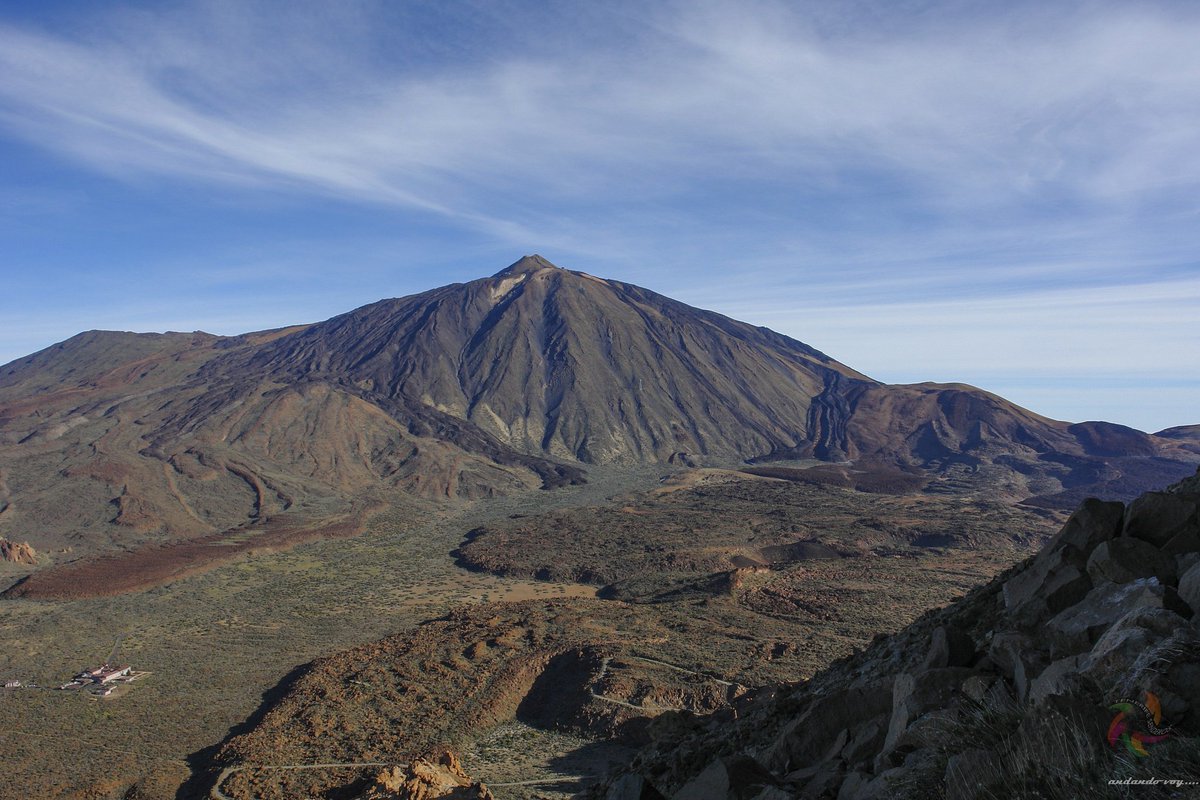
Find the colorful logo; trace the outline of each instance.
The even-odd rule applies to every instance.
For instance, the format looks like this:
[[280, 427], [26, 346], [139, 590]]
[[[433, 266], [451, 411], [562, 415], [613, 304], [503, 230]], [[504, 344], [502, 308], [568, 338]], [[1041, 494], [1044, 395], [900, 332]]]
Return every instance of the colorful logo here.
[[1170, 726], [1163, 726], [1160, 702], [1153, 692], [1144, 692], [1145, 702], [1121, 698], [1109, 708], [1118, 712], [1109, 726], [1107, 738], [1111, 747], [1116, 748], [1120, 742], [1131, 753], [1138, 757], [1148, 756], [1147, 746], [1160, 742], [1167, 738], [1171, 730]]

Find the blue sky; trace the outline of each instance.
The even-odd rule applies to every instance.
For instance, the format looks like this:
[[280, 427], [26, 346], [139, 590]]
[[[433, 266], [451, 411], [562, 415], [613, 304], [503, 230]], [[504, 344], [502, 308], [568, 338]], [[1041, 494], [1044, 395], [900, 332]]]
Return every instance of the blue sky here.
[[883, 381], [968, 381], [1060, 420], [1107, 419], [1147, 430], [1200, 422], [1200, 7], [1195, 3], [698, 2], [677, 3], [363, 2], [0, 3], [0, 363], [88, 329], [247, 331], [322, 319], [368, 302], [491, 274], [525, 253], [538, 252], [565, 267], [621, 279], [794, 336]]

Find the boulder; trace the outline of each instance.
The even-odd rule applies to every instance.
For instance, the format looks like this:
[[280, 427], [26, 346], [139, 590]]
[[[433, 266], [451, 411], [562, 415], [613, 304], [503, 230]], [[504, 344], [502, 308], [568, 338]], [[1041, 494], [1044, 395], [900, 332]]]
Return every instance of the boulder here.
[[767, 788], [779, 788], [779, 781], [764, 767], [747, 755], [735, 755], [714, 760], [698, 775], [678, 790], [673, 796], [674, 800], [756, 800]]
[[1186, 554], [1196, 554], [1200, 549], [1200, 529], [1192, 527], [1184, 530], [1171, 537], [1161, 548], [1163, 553], [1174, 556], [1178, 556]]
[[800, 797], [813, 800], [835, 796], [845, 776], [843, 763], [838, 761], [824, 763], [804, 768], [788, 774], [785, 778], [786, 783], [796, 787]]
[[813, 764], [837, 754], [830, 751], [831, 746], [843, 731], [853, 732], [862, 724], [876, 717], [890, 712], [893, 702], [893, 687], [889, 681], [860, 687], [853, 687], [815, 697], [797, 717], [790, 721], [763, 754], [763, 761], [767, 767], [782, 774]]
[[1136, 661], [1157, 641], [1164, 639], [1180, 629], [1190, 629], [1190, 623], [1174, 612], [1163, 608], [1143, 608], [1128, 612], [1109, 627], [1097, 641], [1080, 667], [1081, 674], [1091, 679], [1104, 691], [1111, 691], [1118, 681], [1130, 674]]
[[996, 680], [995, 675], [979, 674], [970, 677], [965, 680], [961, 687], [962, 693], [972, 700], [978, 703], [983, 701], [986, 696], [989, 689]]
[[931, 710], [946, 708], [954, 697], [959, 695], [962, 682], [974, 672], [968, 668], [949, 667], [916, 673], [906, 672], [897, 677], [893, 689], [892, 715], [883, 748], [884, 752], [892, 750], [912, 721]]
[[887, 735], [890, 721], [890, 714], [882, 714], [864, 723], [858, 727], [853, 736], [843, 749], [840, 755], [847, 765], [854, 769], [870, 764], [883, 745]]
[[1166, 679], [1169, 684], [1187, 705], [1190, 712], [1190, 718], [1182, 721], [1194, 730], [1200, 723], [1200, 661], [1188, 660], [1182, 660], [1171, 665], [1166, 674]]
[[1092, 590], [1082, 601], [1052, 617], [1045, 626], [1046, 637], [1050, 643], [1052, 655], [1063, 656], [1090, 650], [1093, 645], [1110, 626], [1130, 611], [1146, 608], [1165, 608], [1190, 616], [1192, 611], [1180, 598], [1174, 589], [1164, 586], [1155, 577], [1138, 579], [1124, 584], [1104, 583]]
[[410, 765], [387, 768], [378, 774], [374, 783], [359, 800], [495, 800], [494, 795], [482, 784], [471, 780], [463, 770], [456, 755], [447, 751], [415, 760]]
[[20, 543], [9, 541], [6, 537], [0, 536], [0, 561], [29, 565], [35, 565], [37, 561], [35, 549], [27, 542]]
[[[942, 772], [941, 760], [937, 751], [928, 747], [910, 752], [901, 764], [882, 771], [874, 778], [859, 785], [853, 795], [853, 800], [897, 800], [901, 798], [908, 800], [924, 800], [940, 781]], [[843, 797], [839, 793], [839, 800]]]
[[1086, 562], [1079, 564], [1049, 558], [1043, 561], [1035, 560], [1034, 564], [1010, 578], [1003, 586], [1005, 605], [1020, 623], [1032, 625], [1078, 602], [1091, 590], [1093, 585], [1085, 570]]
[[1200, 562], [1200, 547], [1198, 550], [1179, 553], [1175, 554], [1176, 574], [1182, 576], [1194, 566]]
[[1196, 563], [1179, 577], [1178, 588], [1178, 595], [1194, 613], [1200, 613], [1200, 563]]
[[1174, 559], [1146, 541], [1131, 537], [1118, 537], [1099, 544], [1093, 551], [1087, 562], [1086, 570], [1095, 586], [1105, 581], [1116, 583], [1129, 583], [1139, 578], [1154, 577], [1165, 585], [1174, 584], [1176, 577]]
[[610, 784], [604, 796], [604, 800], [665, 800], [665, 797], [640, 775], [630, 773], [621, 776]]
[[958, 708], [940, 708], [925, 713], [909, 723], [894, 743], [894, 748], [898, 753], [909, 754], [917, 750], [929, 748], [946, 747], [953, 743], [960, 716]]
[[758, 794], [754, 795], [750, 800], [795, 800], [794, 794], [781, 788], [773, 786], [768, 786], [761, 789]]
[[1190, 530], [1195, 531], [1199, 525], [1198, 514], [1200, 499], [1193, 496], [1169, 492], [1147, 492], [1136, 499], [1130, 504], [1124, 523], [1124, 535], [1143, 539], [1157, 547], [1163, 547], [1175, 537]]
[[1029, 624], [1061, 610], [1081, 599], [1091, 587], [1091, 581], [1084, 572], [1087, 561], [1095, 547], [1117, 535], [1124, 519], [1125, 509], [1122, 503], [1088, 499], [1075, 511], [1057, 535], [1051, 539], [1028, 566], [1011, 577], [1003, 586], [1005, 608]]
[[995, 635], [989, 646], [988, 655], [996, 664], [1004, 676], [1010, 680], [1018, 700], [1024, 701], [1028, 694], [1030, 682], [1045, 666], [1046, 659], [1043, 653], [1038, 649], [1032, 638], [1022, 633], [1013, 631], [1006, 631]]
[[1031, 703], [1038, 704], [1050, 696], [1073, 694], [1079, 694], [1080, 682], [1079, 670], [1088, 660], [1087, 653], [1060, 659], [1051, 663], [1030, 683], [1028, 698]]
[[845, 776], [837, 796], [837, 800], [862, 800], [868, 786], [874, 779], [871, 774], [861, 771], [852, 771]]
[[[1146, 691], [1157, 693], [1162, 702], [1164, 713], [1169, 709], [1168, 696], [1175, 697], [1175, 704], [1171, 709], [1174, 722], [1181, 722], [1180, 717], [1194, 710], [1200, 716], [1200, 676], [1195, 669], [1200, 663], [1200, 632], [1190, 624], [1174, 628], [1167, 636], [1151, 633], [1146, 639], [1124, 673], [1118, 673], [1112, 676], [1113, 694], [1130, 697]], [[1125, 654], [1127, 660], [1132, 652]]]
[[942, 625], [935, 629], [931, 637], [929, 651], [924, 661], [925, 669], [968, 666], [975, 660], [975, 643], [969, 635], [956, 626], [950, 625]]
[[1057, 535], [1049, 541], [1039, 556], [1066, 551], [1070, 562], [1082, 566], [1093, 549], [1100, 543], [1117, 536], [1126, 515], [1123, 503], [1103, 501], [1090, 498], [1084, 500]]

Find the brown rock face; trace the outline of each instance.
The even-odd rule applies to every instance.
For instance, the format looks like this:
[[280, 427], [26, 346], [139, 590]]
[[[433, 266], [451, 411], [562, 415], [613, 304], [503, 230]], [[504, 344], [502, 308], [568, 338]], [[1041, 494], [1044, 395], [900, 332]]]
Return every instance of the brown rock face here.
[[391, 767], [379, 773], [374, 784], [359, 800], [495, 800], [494, 795], [482, 784], [471, 780], [464, 771], [456, 755], [447, 750], [439, 754], [417, 759], [411, 765]]
[[35, 550], [28, 542], [18, 543], [10, 541], [4, 537], [0, 537], [0, 561], [32, 565], [37, 563]]

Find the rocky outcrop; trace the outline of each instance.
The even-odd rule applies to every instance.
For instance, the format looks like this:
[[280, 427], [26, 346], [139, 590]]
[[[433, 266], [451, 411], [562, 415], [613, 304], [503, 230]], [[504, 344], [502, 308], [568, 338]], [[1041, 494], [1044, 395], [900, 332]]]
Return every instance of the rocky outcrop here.
[[469, 778], [454, 752], [444, 751], [438, 754], [417, 759], [409, 765], [392, 767], [379, 772], [374, 783], [358, 800], [495, 800], [494, 796], [486, 786]]
[[0, 536], [0, 561], [30, 565], [35, 565], [37, 562], [35, 549], [27, 542], [19, 543], [10, 541], [6, 538]]
[[[642, 751], [626, 773], [594, 791], [593, 797], [615, 800], [638, 796], [721, 799], [790, 797], [856, 800], [940, 797], [952, 799], [1114, 797], [1109, 781], [1148, 778], [1200, 781], [1200, 551], [1200, 474], [1165, 491], [1146, 494], [1129, 505], [1086, 501], [1040, 553], [951, 606], [929, 614], [910, 627], [833, 666], [807, 683], [764, 691], [742, 704], [737, 722], [698, 719]], [[1161, 782], [1139, 786], [1138, 797], [1190, 797], [1189, 789]], [[735, 774], [749, 776], [739, 787], [728, 776]]]

